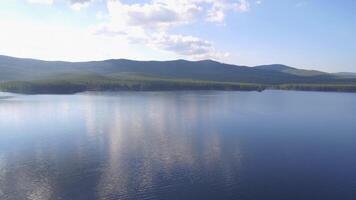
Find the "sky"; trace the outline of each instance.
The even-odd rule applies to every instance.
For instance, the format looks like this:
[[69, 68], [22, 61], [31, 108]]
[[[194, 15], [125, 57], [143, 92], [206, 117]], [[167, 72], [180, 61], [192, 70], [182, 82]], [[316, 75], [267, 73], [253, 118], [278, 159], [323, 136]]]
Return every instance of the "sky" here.
[[211, 59], [227, 63], [250, 66], [279, 63], [300, 68], [320, 70], [331, 72], [344, 71], [356, 72], [356, 1], [352, 0], [329, 1], [321, 0], [0, 0], [0, 55], [51, 60], [81, 61], [123, 58], [139, 60], [166, 60], [181, 59], [194, 60]]

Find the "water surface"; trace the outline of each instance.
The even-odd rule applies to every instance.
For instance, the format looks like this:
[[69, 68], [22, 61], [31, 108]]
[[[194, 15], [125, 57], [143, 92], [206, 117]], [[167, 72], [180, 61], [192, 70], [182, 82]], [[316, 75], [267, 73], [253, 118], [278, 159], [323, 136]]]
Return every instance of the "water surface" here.
[[0, 94], [12, 98], [0, 98], [0, 200], [17, 200], [29, 199], [33, 200], [152, 199], [192, 199], [295, 200], [335, 199], [350, 200], [356, 198], [356, 95], [343, 93], [299, 92], [281, 91], [249, 92], [141, 92], [89, 93], [73, 95], [24, 95]]

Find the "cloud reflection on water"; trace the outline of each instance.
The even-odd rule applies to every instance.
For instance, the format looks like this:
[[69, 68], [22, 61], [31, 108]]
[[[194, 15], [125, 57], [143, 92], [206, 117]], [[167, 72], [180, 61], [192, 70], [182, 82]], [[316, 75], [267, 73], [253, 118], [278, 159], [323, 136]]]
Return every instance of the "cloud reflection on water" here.
[[[45, 200], [60, 197], [64, 198], [76, 196], [77, 199], [144, 198], [153, 199], [162, 193], [184, 191], [190, 187], [199, 190], [199, 186], [216, 184], [216, 188], [222, 187], [231, 188], [236, 184], [236, 180], [239, 176], [240, 156], [239, 146], [225, 148], [220, 125], [216, 120], [221, 116], [226, 115], [227, 110], [223, 109], [222, 101], [214, 97], [205, 98], [199, 95], [160, 93], [121, 93], [117, 94], [92, 94], [57, 97], [25, 97], [19, 102], [9, 102], [0, 106], [0, 120], [10, 117], [9, 124], [0, 124], [8, 132], [2, 133], [9, 142], [16, 142], [22, 139], [10, 136], [20, 132], [20, 136], [24, 136], [23, 147], [9, 147], [0, 161], [0, 186], [8, 185], [0, 190], [0, 195], [6, 194], [21, 198]], [[78, 184], [88, 191], [77, 191]], [[227, 152], [232, 157], [226, 159]], [[9, 171], [5, 171], [12, 167], [16, 167]], [[21, 129], [15, 128], [17, 124]]]

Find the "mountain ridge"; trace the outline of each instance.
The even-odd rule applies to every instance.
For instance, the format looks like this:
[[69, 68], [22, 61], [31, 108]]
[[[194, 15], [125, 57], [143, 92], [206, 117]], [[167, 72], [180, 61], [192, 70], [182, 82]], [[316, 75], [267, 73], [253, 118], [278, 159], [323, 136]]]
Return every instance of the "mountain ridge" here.
[[[356, 84], [356, 77], [350, 75], [329, 73], [313, 70], [300, 69], [281, 64], [261, 65], [252, 67], [228, 64], [210, 60], [191, 61], [179, 59], [180, 60], [160, 61], [140, 61], [125, 59], [111, 59], [99, 61], [72, 62], [60, 61], [48, 61], [26, 58], [19, 58], [7, 56], [0, 56], [0, 82], [5, 83], [9, 86], [9, 83], [22, 82], [21, 87], [24, 87], [32, 82], [39, 84], [49, 84], [61, 80], [61, 84], [68, 83], [76, 84], [75, 78], [82, 84], [93, 84], [93, 82], [108, 85], [111, 81], [120, 85], [122, 80], [137, 84], [142, 86], [148, 82], [152, 87], [152, 82], [155, 78], [154, 88], [159, 90], [160, 86], [157, 81], [161, 83], [162, 89], [170, 83], [170, 89], [175, 88], [174, 84], [185, 85], [181, 88], [189, 89], [189, 84], [202, 84], [210, 88], [224, 88], [220, 85], [226, 84], [227, 88], [241, 88], [241, 83], [245, 88], [246, 84], [257, 85], [263, 85], [264, 88], [277, 87], [284, 85], [297, 84], [302, 85], [305, 89], [305, 84], [322, 85], [326, 85], [341, 84], [345, 85]], [[70, 80], [67, 80], [70, 73]]]

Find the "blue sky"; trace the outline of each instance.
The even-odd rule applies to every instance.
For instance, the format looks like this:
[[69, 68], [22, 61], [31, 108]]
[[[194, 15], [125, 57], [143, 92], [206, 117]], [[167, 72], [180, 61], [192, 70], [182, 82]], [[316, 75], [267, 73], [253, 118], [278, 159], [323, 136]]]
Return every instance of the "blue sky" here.
[[67, 60], [72, 61], [95, 60], [114, 58], [124, 58], [142, 60], [158, 60], [187, 59], [191, 60], [212, 59], [234, 64], [253, 66], [261, 64], [281, 63], [297, 67], [335, 72], [340, 71], [356, 71], [356, 1], [350, 0], [335, 1], [315, 0], [0, 0], [0, 54], [21, 57], [27, 57], [50, 60]]

